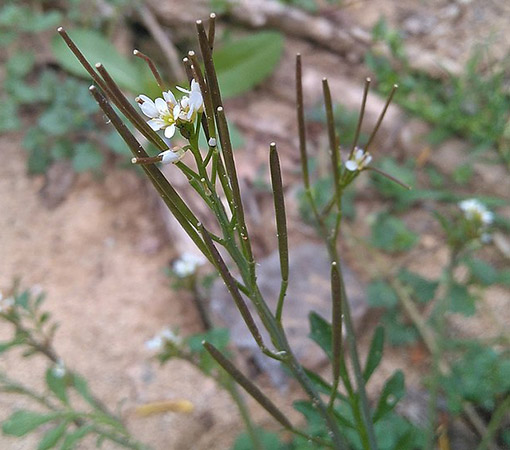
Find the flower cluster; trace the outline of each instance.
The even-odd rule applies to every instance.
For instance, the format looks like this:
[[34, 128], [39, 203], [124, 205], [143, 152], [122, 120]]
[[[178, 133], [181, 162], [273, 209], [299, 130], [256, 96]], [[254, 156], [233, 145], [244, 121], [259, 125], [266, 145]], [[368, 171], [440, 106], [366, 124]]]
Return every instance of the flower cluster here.
[[475, 229], [475, 234], [479, 236], [482, 242], [486, 243], [490, 241], [491, 237], [487, 230], [487, 229], [493, 222], [494, 218], [494, 214], [485, 207], [481, 202], [476, 199], [467, 199], [459, 202], [459, 206], [463, 213], [465, 218]]
[[145, 342], [145, 346], [148, 350], [160, 352], [164, 348], [166, 344], [170, 344], [177, 347], [182, 344], [182, 338], [175, 334], [171, 329], [167, 327], [158, 334], [151, 339]]
[[172, 269], [175, 275], [180, 278], [185, 278], [192, 275], [196, 272], [197, 268], [205, 263], [205, 259], [203, 256], [194, 254], [193, 253], [185, 252], [173, 263]]
[[364, 150], [360, 148], [356, 147], [354, 151], [350, 157], [345, 163], [345, 168], [349, 171], [353, 172], [362, 170], [372, 161], [372, 157], [369, 153]]
[[141, 94], [136, 99], [143, 113], [151, 119], [146, 122], [155, 131], [164, 130], [164, 136], [169, 139], [173, 137], [177, 127], [194, 122], [197, 114], [203, 112], [203, 97], [198, 83], [193, 78], [190, 91], [177, 86], [178, 90], [187, 94], [178, 101], [174, 95], [170, 90], [162, 93], [163, 98], [156, 98], [154, 101], [145, 95]]
[[488, 210], [483, 204], [476, 199], [467, 199], [459, 203], [459, 207], [463, 212], [466, 219], [470, 221], [476, 222], [483, 226], [487, 226], [492, 224], [494, 217], [493, 213]]

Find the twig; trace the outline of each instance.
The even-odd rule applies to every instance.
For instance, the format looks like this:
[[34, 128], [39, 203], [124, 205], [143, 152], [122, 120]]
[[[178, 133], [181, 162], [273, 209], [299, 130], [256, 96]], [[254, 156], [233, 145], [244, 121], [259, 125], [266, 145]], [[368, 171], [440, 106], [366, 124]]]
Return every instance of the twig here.
[[167, 61], [171, 74], [175, 80], [186, 80], [186, 75], [182, 67], [180, 59], [174, 45], [162, 28], [158, 21], [150, 9], [146, 5], [141, 5], [138, 9], [142, 20], [149, 32], [150, 32], [161, 49]]

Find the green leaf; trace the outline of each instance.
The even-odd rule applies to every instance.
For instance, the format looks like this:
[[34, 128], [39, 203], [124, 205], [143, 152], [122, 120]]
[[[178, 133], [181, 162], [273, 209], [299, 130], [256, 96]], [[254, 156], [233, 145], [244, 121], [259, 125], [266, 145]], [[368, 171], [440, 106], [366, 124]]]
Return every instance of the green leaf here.
[[378, 216], [372, 227], [372, 232], [371, 241], [374, 246], [388, 252], [401, 252], [409, 250], [417, 243], [418, 237], [414, 232], [410, 231], [402, 220], [386, 213], [378, 214]]
[[34, 66], [35, 62], [35, 54], [31, 51], [18, 51], [11, 56], [6, 63], [6, 67], [7, 73], [9, 77], [18, 78], [22, 78], [30, 72]]
[[383, 326], [378, 326], [375, 331], [372, 340], [369, 352], [367, 358], [363, 375], [365, 382], [368, 382], [371, 376], [376, 369], [379, 365], [381, 361], [383, 353], [384, 341], [385, 335]]
[[272, 31], [264, 31], [241, 38], [223, 46], [214, 52], [214, 61], [223, 98], [229, 98], [250, 90], [262, 81], [273, 72], [282, 55], [284, 39], [282, 34]]
[[210, 343], [220, 350], [225, 350], [229, 341], [229, 331], [225, 328], [213, 328], [213, 329], [205, 333], [193, 335], [187, 339], [187, 343], [192, 353], [198, 354], [200, 359], [199, 362], [200, 369], [206, 373], [210, 373], [213, 368], [217, 367], [217, 363], [205, 349], [202, 344], [203, 340]]
[[467, 259], [466, 264], [469, 269], [473, 281], [486, 286], [496, 283], [498, 280], [498, 271], [491, 265], [485, 261], [477, 258], [472, 258], [468, 260]]
[[[129, 59], [119, 53], [111, 43], [98, 32], [90, 29], [74, 29], [69, 32], [71, 38], [86, 57], [91, 65], [101, 62], [109, 72], [112, 77], [120, 86], [134, 93], [138, 93], [143, 87], [144, 80], [141, 74], [139, 62], [134, 58]], [[58, 35], [52, 39], [52, 50], [57, 60], [66, 70], [75, 75], [88, 79], [90, 79], [90, 75], [83, 68], [61, 37]]]
[[66, 376], [55, 376], [54, 372], [53, 367], [46, 369], [46, 376], [45, 374], [46, 383], [48, 387], [56, 396], [58, 398], [63, 402], [67, 404], [68, 403], [67, 390], [67, 383]]
[[398, 402], [405, 394], [405, 389], [404, 376], [401, 370], [397, 370], [387, 381], [383, 389], [373, 417], [374, 424], [376, 422], [395, 407]]
[[77, 430], [71, 433], [67, 434], [62, 445], [60, 450], [73, 450], [78, 442], [94, 430], [94, 425], [87, 425], [77, 429]]
[[[267, 449], [282, 450], [286, 448], [280, 441], [278, 434], [271, 432], [265, 430], [258, 427], [255, 431], [260, 441], [262, 448]], [[232, 450], [255, 450], [252, 440], [247, 432], [243, 432], [242, 434], [238, 436], [233, 445]]]
[[56, 413], [46, 414], [25, 410], [21, 410], [12, 414], [2, 425], [2, 430], [4, 434], [20, 437], [34, 430], [43, 424], [54, 420], [62, 415], [61, 413]]
[[95, 146], [87, 142], [76, 144], [75, 153], [72, 162], [73, 169], [77, 172], [84, 172], [90, 170], [98, 169], [103, 163], [104, 157], [102, 153], [97, 150]]
[[310, 332], [309, 337], [321, 347], [324, 351], [330, 360], [332, 357], [332, 334], [331, 325], [317, 313], [311, 312], [309, 315], [310, 328]]
[[475, 298], [469, 292], [467, 287], [458, 283], [454, 283], [451, 288], [448, 294], [449, 302], [449, 310], [455, 313], [459, 313], [465, 316], [471, 316], [475, 314], [476, 310], [475, 302]]
[[19, 120], [17, 106], [15, 102], [8, 98], [2, 97], [1, 101], [2, 103], [2, 108], [0, 108], [0, 133], [17, 130], [21, 125], [21, 121]]
[[372, 281], [368, 286], [367, 291], [367, 302], [370, 306], [375, 307], [380, 307], [391, 308], [395, 306], [398, 302], [398, 298], [392, 287], [386, 282], [382, 280]]
[[36, 174], [45, 173], [48, 168], [51, 164], [52, 160], [44, 148], [39, 149], [31, 150], [29, 152], [27, 164], [27, 169], [30, 174]]
[[96, 406], [95, 401], [92, 395], [89, 390], [87, 381], [81, 376], [76, 374], [72, 374], [72, 378], [71, 382], [74, 388], [80, 395], [85, 401], [95, 408]]
[[398, 279], [407, 286], [413, 290], [412, 296], [417, 300], [423, 303], [430, 301], [434, 296], [438, 286], [438, 282], [434, 282], [422, 277], [419, 275], [406, 269], [401, 269], [398, 275]]
[[55, 447], [58, 442], [64, 434], [66, 430], [68, 425], [68, 421], [64, 421], [54, 428], [50, 429], [44, 435], [42, 439], [39, 443], [37, 450], [47, 450]]

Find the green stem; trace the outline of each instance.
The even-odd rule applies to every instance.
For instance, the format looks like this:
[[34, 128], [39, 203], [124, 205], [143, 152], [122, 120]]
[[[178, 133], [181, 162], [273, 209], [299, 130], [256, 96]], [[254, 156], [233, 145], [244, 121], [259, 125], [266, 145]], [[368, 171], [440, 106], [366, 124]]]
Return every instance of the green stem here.
[[490, 447], [494, 437], [500, 426], [500, 425], [509, 409], [510, 409], [510, 394], [502, 401], [492, 415], [492, 416], [487, 428], [487, 431], [477, 449], [478, 450], [485, 450]]

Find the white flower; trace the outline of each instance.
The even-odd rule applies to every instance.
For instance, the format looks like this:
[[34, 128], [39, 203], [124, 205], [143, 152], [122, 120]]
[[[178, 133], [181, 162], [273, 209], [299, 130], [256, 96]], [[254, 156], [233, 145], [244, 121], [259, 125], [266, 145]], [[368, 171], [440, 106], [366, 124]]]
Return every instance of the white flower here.
[[151, 339], [145, 342], [145, 346], [148, 350], [155, 351], [161, 351], [166, 343], [170, 343], [178, 347], [182, 343], [182, 339], [177, 335], [169, 328], [165, 328], [158, 334]]
[[183, 156], [185, 152], [185, 150], [181, 148], [177, 147], [175, 147], [175, 148], [171, 150], [167, 150], [158, 154], [162, 159], [161, 160], [162, 164], [166, 164], [175, 163], [179, 161]]
[[55, 377], [60, 378], [64, 377], [67, 372], [66, 368], [62, 360], [60, 358], [57, 362], [57, 364], [52, 368], [52, 372]]
[[467, 199], [459, 202], [459, 206], [467, 220], [479, 222], [485, 226], [492, 224], [494, 217], [493, 213], [488, 210], [483, 204], [476, 199]]
[[191, 122], [195, 119], [196, 114], [203, 111], [203, 99], [199, 84], [193, 78], [191, 81], [191, 86], [190, 91], [178, 86], [176, 88], [182, 92], [189, 94], [189, 96], [183, 96], [180, 101], [180, 106], [181, 110], [179, 115], [179, 119], [184, 121]]
[[352, 172], [356, 171], [360, 171], [364, 169], [371, 161], [372, 157], [369, 153], [360, 148], [356, 147], [354, 151], [352, 156], [345, 163], [346, 169]]
[[145, 95], [140, 95], [136, 98], [142, 111], [146, 116], [152, 118], [146, 123], [155, 131], [164, 130], [164, 134], [166, 138], [171, 138], [175, 134], [176, 126], [176, 122], [181, 113], [181, 107], [170, 90], [166, 92], [163, 92], [163, 98], [156, 98], [155, 102]]
[[183, 278], [194, 274], [197, 268], [205, 263], [205, 259], [201, 256], [192, 253], [184, 252], [173, 264], [173, 271], [178, 277]]
[[4, 298], [2, 293], [0, 291], [0, 313], [5, 312], [6, 314], [9, 310], [14, 304], [14, 300], [12, 297]]

